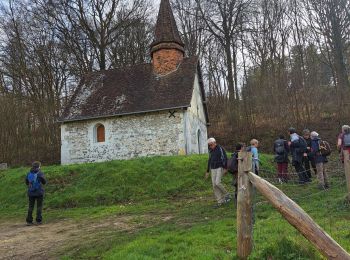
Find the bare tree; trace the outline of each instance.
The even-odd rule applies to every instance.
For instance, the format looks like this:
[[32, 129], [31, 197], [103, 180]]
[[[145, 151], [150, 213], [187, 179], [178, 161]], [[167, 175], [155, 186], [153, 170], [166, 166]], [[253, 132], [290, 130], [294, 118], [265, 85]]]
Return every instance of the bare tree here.
[[[350, 4], [349, 0], [337, 0], [339, 1], [325, 0], [320, 1], [312, 0], [305, 0], [304, 3], [305, 8], [308, 14], [308, 22], [314, 37], [318, 44], [320, 50], [327, 59], [334, 73], [334, 85], [337, 93], [339, 104], [339, 111], [342, 111], [346, 101], [344, 98], [349, 91], [350, 87], [349, 74], [349, 57], [347, 53], [349, 52], [350, 18], [349, 14]], [[345, 115], [341, 115], [342, 119]]]
[[248, 0], [226, 0], [222, 1], [216, 0], [196, 0], [202, 17], [206, 25], [206, 29], [215, 37], [225, 51], [225, 55], [227, 70], [227, 79], [230, 99], [235, 100], [239, 99], [238, 81], [237, 62], [237, 41], [239, 33], [241, 33], [242, 25], [245, 21], [246, 13], [245, 13], [250, 3]]

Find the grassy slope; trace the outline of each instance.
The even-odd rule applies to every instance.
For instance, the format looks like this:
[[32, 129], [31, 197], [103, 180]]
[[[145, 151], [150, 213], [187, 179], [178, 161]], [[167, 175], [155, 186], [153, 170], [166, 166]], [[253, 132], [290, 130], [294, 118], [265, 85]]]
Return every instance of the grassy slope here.
[[[132, 232], [107, 232], [97, 233], [94, 238], [86, 239], [83, 243], [67, 245], [66, 249], [57, 253], [68, 258], [94, 258], [102, 256], [108, 259], [139, 259], [168, 258], [181, 259], [185, 258], [200, 259], [233, 259], [236, 254], [236, 240], [235, 211], [233, 205], [214, 210], [211, 206], [212, 195], [210, 181], [203, 181], [207, 156], [191, 156], [189, 157], [161, 157], [94, 164], [43, 167], [49, 183], [45, 201], [45, 216], [47, 223], [62, 218], [72, 218], [79, 221], [101, 219], [113, 216], [130, 216], [133, 223], [140, 226]], [[270, 206], [258, 195], [256, 199], [254, 234], [255, 247], [251, 259], [264, 259], [271, 256], [275, 259], [317, 259], [321, 257], [306, 240], [300, 235]], [[334, 178], [332, 190], [325, 192], [318, 192], [316, 183], [303, 187], [286, 184], [281, 188], [294, 199], [328, 232], [344, 247], [350, 252], [349, 208], [343, 205], [342, 198], [346, 188], [339, 178]], [[1, 187], [0, 192], [0, 219], [24, 218], [26, 209], [26, 194], [23, 179], [27, 169], [21, 168], [0, 172]], [[264, 169], [271, 167], [269, 157], [263, 156]], [[167, 217], [166, 221], [152, 221], [156, 216]], [[228, 186], [231, 178], [225, 177], [225, 181]]]

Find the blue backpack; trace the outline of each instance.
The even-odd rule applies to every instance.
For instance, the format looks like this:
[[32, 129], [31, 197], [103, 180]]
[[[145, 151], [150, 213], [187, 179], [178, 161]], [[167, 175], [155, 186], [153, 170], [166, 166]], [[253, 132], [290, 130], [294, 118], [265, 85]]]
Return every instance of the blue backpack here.
[[35, 192], [40, 190], [41, 188], [41, 183], [38, 177], [38, 174], [36, 173], [30, 172], [28, 175], [27, 180], [28, 178], [29, 186], [29, 191], [31, 192]]

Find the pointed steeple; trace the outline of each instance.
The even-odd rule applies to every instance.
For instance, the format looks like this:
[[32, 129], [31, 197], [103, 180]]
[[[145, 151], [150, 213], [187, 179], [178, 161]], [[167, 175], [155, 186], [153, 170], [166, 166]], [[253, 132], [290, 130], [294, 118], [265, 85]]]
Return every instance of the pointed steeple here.
[[161, 0], [157, 21], [155, 29], [155, 38], [151, 46], [151, 51], [152, 61], [154, 69], [157, 74], [165, 74], [170, 73], [175, 70], [182, 61], [184, 57], [184, 44], [181, 39], [172, 10], [170, 4], [169, 0]]
[[[151, 46], [153, 51], [154, 47], [159, 44], [164, 43], [174, 43], [174, 46], [178, 48], [183, 51], [184, 44], [181, 39], [172, 10], [170, 4], [169, 0], [161, 0], [157, 21], [155, 29], [155, 38]], [[176, 44], [180, 46], [175, 46]]]

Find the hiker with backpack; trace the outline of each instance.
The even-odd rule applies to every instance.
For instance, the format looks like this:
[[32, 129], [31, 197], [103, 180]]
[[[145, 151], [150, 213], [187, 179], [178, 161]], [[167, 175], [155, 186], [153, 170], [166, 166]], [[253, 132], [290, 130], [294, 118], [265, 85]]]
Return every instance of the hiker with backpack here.
[[288, 129], [288, 132], [290, 136], [289, 146], [291, 155], [292, 155], [292, 165], [294, 166], [299, 178], [299, 184], [305, 184], [311, 181], [307, 175], [305, 169], [303, 165], [303, 157], [308, 154], [307, 153], [307, 145], [305, 140], [300, 136], [296, 133], [296, 129], [292, 127]]
[[207, 171], [205, 175], [206, 180], [209, 176], [209, 171], [211, 174], [212, 184], [215, 197], [217, 201], [217, 205], [214, 207], [218, 207], [230, 201], [229, 195], [225, 188], [221, 182], [222, 177], [227, 173], [227, 157], [226, 152], [223, 147], [217, 144], [215, 138], [208, 138], [209, 153], [209, 157], [208, 162]]
[[350, 201], [350, 126], [346, 125], [345, 124], [342, 128], [342, 133], [339, 135], [338, 140], [337, 146], [340, 151], [343, 163], [344, 163], [344, 167], [347, 185], [348, 191], [347, 200]]
[[235, 152], [233, 153], [232, 154], [230, 159], [228, 160], [227, 167], [228, 172], [232, 174], [233, 179], [232, 180], [232, 184], [234, 188], [234, 195], [235, 203], [237, 202], [238, 186], [238, 158], [239, 152], [241, 152], [244, 146], [243, 144], [239, 143], [235, 145]]
[[277, 178], [278, 178], [280, 182], [288, 182], [289, 178], [288, 171], [289, 158], [288, 160], [289, 148], [288, 143], [285, 139], [283, 135], [280, 135], [278, 139], [274, 142], [274, 146], [273, 150], [275, 154], [275, 161], [277, 164], [277, 172], [278, 170]]
[[347, 132], [350, 127], [349, 125], [344, 125], [343, 124], [342, 129], [341, 133], [338, 135], [337, 146], [337, 147], [342, 163], [344, 163], [344, 159], [343, 146], [343, 139], [345, 132]]
[[42, 209], [44, 193], [44, 190], [42, 186], [46, 184], [46, 180], [43, 173], [40, 171], [41, 163], [36, 161], [32, 163], [32, 167], [28, 173], [27, 174], [25, 180], [25, 182], [28, 187], [28, 193], [27, 191], [29, 201], [28, 212], [26, 220], [27, 225], [33, 225], [33, 215], [32, 217], [34, 207], [36, 202], [37, 206], [36, 219], [36, 224], [40, 225], [42, 222]]
[[[303, 137], [306, 142], [307, 146], [307, 154], [303, 157], [303, 161], [304, 167], [309, 178], [311, 179], [312, 176], [310, 167], [311, 168], [312, 167], [313, 170], [316, 175], [317, 175], [317, 171], [315, 162], [314, 158], [311, 153], [311, 142], [312, 142], [310, 134], [311, 133], [309, 129], [304, 129], [303, 132]], [[311, 167], [310, 166], [311, 163]]]
[[327, 156], [330, 155], [330, 149], [329, 147], [325, 147], [326, 145], [325, 141], [321, 140], [318, 133], [314, 131], [312, 132], [311, 133], [311, 153], [315, 162], [317, 170], [318, 185], [319, 189], [323, 190], [324, 189], [328, 189], [329, 187], [328, 175], [327, 175], [325, 167], [325, 163], [327, 163]]

